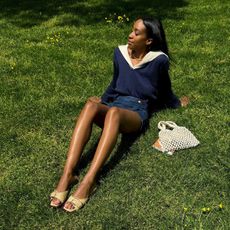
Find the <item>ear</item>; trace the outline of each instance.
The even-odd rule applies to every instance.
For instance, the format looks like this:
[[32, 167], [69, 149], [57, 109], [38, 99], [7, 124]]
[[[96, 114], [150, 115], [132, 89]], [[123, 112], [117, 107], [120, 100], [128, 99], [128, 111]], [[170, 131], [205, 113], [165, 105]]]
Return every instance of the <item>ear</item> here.
[[151, 38], [150, 38], [146, 40], [146, 45], [148, 45], [148, 46], [152, 44], [153, 43], [153, 39]]

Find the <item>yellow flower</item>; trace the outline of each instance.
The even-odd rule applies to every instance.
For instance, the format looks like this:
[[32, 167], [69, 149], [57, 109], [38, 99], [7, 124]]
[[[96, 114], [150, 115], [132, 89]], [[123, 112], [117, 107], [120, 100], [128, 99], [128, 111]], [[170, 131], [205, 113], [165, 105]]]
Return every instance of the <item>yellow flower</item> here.
[[188, 210], [188, 208], [184, 208], [186, 207], [183, 208], [184, 212], [187, 212]]
[[220, 210], [221, 209], [223, 209], [223, 204], [221, 202], [219, 205]]
[[124, 19], [123, 18], [122, 16], [118, 16], [118, 20], [120, 21]]
[[212, 210], [209, 208], [202, 208], [202, 212], [210, 212]]

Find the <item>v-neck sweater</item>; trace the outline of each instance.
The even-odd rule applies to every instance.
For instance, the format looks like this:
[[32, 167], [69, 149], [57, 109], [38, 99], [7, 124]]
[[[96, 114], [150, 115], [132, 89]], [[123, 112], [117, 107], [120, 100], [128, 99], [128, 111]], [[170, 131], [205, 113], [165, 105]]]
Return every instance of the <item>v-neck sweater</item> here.
[[130, 58], [128, 54], [128, 45], [123, 45], [118, 47], [114, 51], [114, 57], [113, 61], [114, 65], [114, 71], [113, 78], [110, 84], [102, 96], [102, 103], [112, 101], [120, 95], [127, 96], [132, 96], [144, 100], [148, 101], [148, 110], [152, 111], [164, 108], [176, 108], [180, 106], [180, 101], [173, 92], [171, 87], [171, 83], [169, 73], [169, 59], [167, 55], [160, 51], [158, 52], [151, 51], [146, 54], [142, 60], [137, 65], [133, 65]]

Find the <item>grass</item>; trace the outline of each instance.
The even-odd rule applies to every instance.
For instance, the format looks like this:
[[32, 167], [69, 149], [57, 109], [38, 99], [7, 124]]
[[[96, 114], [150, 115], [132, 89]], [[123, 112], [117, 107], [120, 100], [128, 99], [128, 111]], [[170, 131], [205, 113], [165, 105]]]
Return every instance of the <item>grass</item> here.
[[[230, 204], [229, 199], [229, 141], [230, 137], [229, 100], [230, 32], [228, 20], [229, 10], [229, 1], [205, 0], [169, 1], [106, 1], [102, 0], [78, 1], [27, 1], [3, 0], [0, 4], [0, 96], [0, 146], [1, 150], [0, 165], [0, 229], [229, 229]], [[162, 18], [165, 27], [172, 56], [171, 77], [174, 90], [178, 96], [187, 95], [191, 98], [191, 104], [187, 109], [168, 110], [158, 113], [151, 119], [150, 129], [136, 140], [119, 139], [119, 142], [101, 174], [97, 191], [87, 205], [80, 212], [70, 215], [58, 210], [49, 209], [48, 196], [55, 186], [61, 173], [76, 117], [88, 97], [92, 95], [101, 95], [111, 79], [113, 49], [119, 44], [125, 44], [133, 20], [140, 14], [147, 14]], [[158, 137], [157, 123], [161, 120], [172, 120], [189, 128], [202, 143], [196, 148], [180, 151], [171, 157], [161, 154], [151, 147], [152, 142]], [[92, 138], [85, 149], [81, 173], [82, 177], [88, 168], [87, 160], [93, 152], [100, 130], [95, 127]], [[125, 14], [130, 18], [130, 23], [106, 23], [104, 18], [116, 12], [119, 16]]]

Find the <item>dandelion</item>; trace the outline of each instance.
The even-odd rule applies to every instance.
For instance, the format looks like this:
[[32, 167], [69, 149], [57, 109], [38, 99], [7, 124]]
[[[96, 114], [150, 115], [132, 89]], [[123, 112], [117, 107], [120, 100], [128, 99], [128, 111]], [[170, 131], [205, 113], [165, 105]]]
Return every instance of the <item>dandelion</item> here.
[[209, 208], [203, 208], [201, 209], [203, 213], [207, 213], [211, 211], [211, 209]]
[[14, 70], [16, 66], [16, 63], [14, 62], [10, 64], [11, 71], [12, 70]]
[[185, 207], [183, 208], [184, 212], [187, 212], [188, 210], [189, 209]]
[[220, 210], [221, 209], [223, 209], [223, 204], [221, 202], [219, 205]]
[[118, 21], [122, 21], [123, 19], [123, 17], [121, 16], [116, 17], [118, 18]]
[[125, 15], [127, 14], [120, 15], [116, 13], [112, 13], [114, 14], [109, 14], [109, 16], [104, 18], [107, 23], [113, 23], [111, 22], [116, 23], [124, 23], [129, 21], [129, 18]]
[[51, 44], [53, 44], [51, 45], [58, 44], [62, 41], [61, 37], [61, 33], [59, 32], [56, 33], [52, 35], [47, 36], [46, 38], [46, 42]]

